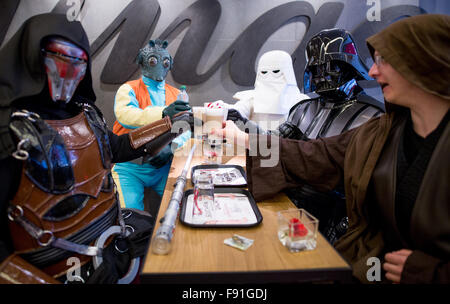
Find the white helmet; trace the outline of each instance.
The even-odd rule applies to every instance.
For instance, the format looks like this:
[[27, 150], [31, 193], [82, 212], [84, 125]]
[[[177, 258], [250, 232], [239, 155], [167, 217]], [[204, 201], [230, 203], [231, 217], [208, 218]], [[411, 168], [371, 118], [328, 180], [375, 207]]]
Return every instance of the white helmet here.
[[257, 74], [255, 82], [253, 108], [255, 113], [276, 114], [287, 114], [290, 108], [304, 97], [298, 88], [292, 62], [292, 58], [287, 52], [279, 50], [275, 50], [264, 53], [260, 58], [258, 63]]

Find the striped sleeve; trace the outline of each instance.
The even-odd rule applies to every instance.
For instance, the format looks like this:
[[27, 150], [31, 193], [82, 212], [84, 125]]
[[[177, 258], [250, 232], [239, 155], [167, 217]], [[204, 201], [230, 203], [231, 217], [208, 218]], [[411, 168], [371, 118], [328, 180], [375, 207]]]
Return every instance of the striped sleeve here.
[[133, 129], [138, 128], [158, 120], [162, 118], [162, 112], [165, 106], [148, 106], [144, 109], [140, 109], [139, 103], [136, 97], [135, 93], [132, 88], [129, 84], [123, 84], [118, 90], [115, 97], [114, 108], [114, 113], [117, 120], [122, 126], [129, 129]]

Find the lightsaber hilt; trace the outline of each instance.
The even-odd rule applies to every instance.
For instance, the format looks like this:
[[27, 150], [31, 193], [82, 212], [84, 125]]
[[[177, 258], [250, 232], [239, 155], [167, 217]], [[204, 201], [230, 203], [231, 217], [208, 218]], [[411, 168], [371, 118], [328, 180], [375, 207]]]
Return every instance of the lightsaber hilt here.
[[161, 219], [161, 223], [159, 227], [153, 240], [153, 244], [152, 249], [153, 253], [160, 255], [164, 255], [169, 253], [171, 248], [171, 242], [175, 228], [176, 224], [176, 220], [178, 216], [179, 207], [184, 194], [184, 188], [186, 184], [186, 176], [189, 169], [193, 154], [197, 144], [194, 144], [186, 161], [185, 165], [181, 174], [177, 179], [174, 190], [163, 218]]

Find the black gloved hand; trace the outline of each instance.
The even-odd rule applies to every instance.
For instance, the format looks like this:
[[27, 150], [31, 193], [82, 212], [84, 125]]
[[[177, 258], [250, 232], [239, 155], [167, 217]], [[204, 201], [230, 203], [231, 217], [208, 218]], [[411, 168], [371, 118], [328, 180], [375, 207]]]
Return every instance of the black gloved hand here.
[[[172, 125], [176, 124], [175, 125], [175, 127], [177, 127], [176, 123], [182, 121], [186, 122], [189, 124], [190, 130], [193, 134], [194, 130], [194, 120], [193, 113], [191, 112], [186, 112], [188, 111], [184, 112], [178, 113], [171, 118]], [[183, 131], [188, 131], [184, 129], [185, 130], [177, 130], [179, 133], [179, 135], [183, 133]], [[182, 127], [184, 126], [180, 124], [181, 128]]]
[[290, 139], [294, 139], [298, 140], [303, 139], [304, 134], [303, 133], [297, 126], [289, 122], [285, 122], [279, 126], [278, 129], [279, 133], [281, 137]]
[[267, 134], [269, 133], [263, 130], [263, 129], [259, 127], [257, 123], [244, 117], [240, 112], [235, 109], [230, 108], [229, 110], [228, 108], [228, 113], [227, 120], [232, 120], [240, 130], [246, 132], [246, 133], [261, 134]]
[[168, 116], [172, 119], [175, 114], [186, 111], [190, 111], [191, 109], [188, 103], [188, 102], [183, 101], [179, 100], [176, 100], [176, 101], [169, 105], [165, 108], [164, 109], [162, 113], [162, 117]]
[[248, 119], [242, 116], [242, 115], [238, 110], [231, 108], [229, 108], [228, 111], [227, 120], [231, 120], [235, 123], [239, 121], [243, 124], [247, 123]]
[[172, 128], [164, 133], [154, 138], [145, 144], [144, 147], [143, 152], [152, 156], [156, 156], [162, 149], [173, 141], [173, 140], [184, 132], [189, 130], [193, 130], [194, 121], [192, 112], [180, 112], [182, 113], [175, 114], [171, 120]]
[[171, 144], [169, 144], [163, 148], [158, 154], [152, 157], [149, 156], [145, 156], [143, 161], [148, 163], [158, 169], [160, 168], [169, 162], [173, 158], [173, 154], [171, 148]]

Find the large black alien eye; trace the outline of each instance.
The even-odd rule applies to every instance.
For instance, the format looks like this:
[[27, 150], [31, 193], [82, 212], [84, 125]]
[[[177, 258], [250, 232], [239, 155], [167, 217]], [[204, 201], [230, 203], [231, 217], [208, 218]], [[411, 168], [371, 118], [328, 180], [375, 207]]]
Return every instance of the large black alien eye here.
[[268, 72], [266, 71], [261, 71], [262, 74], [266, 74]]
[[170, 65], [170, 60], [167, 58], [165, 58], [163, 62], [163, 66], [166, 68], [168, 68]]
[[156, 66], [158, 62], [158, 59], [156, 57], [152, 56], [151, 58], [150, 56], [149, 62], [150, 66]]
[[281, 71], [279, 70], [274, 70], [271, 72], [275, 73], [279, 73]]

